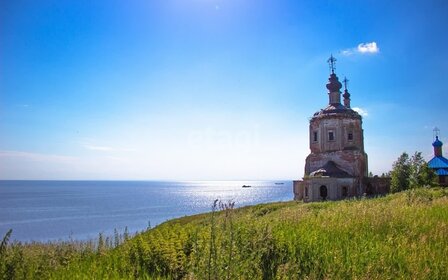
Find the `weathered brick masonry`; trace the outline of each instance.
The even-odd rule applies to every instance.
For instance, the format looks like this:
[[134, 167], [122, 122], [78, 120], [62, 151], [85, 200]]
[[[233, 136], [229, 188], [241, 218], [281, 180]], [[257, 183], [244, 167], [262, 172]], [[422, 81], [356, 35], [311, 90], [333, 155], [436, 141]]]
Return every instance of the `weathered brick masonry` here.
[[368, 178], [368, 157], [364, 150], [364, 140], [362, 124], [362, 117], [350, 107], [350, 94], [347, 88], [347, 80], [343, 79], [345, 85], [343, 105], [341, 103], [341, 91], [342, 85], [334, 71], [334, 64], [336, 60], [331, 56], [329, 60], [331, 72], [327, 85], [329, 100], [328, 106], [314, 114], [310, 121], [309, 130], [309, 145], [311, 153], [306, 157], [305, 176], [301, 181], [294, 181], [294, 191], [295, 199], [305, 201], [334, 200], [367, 194], [371, 195], [389, 192], [389, 179]]

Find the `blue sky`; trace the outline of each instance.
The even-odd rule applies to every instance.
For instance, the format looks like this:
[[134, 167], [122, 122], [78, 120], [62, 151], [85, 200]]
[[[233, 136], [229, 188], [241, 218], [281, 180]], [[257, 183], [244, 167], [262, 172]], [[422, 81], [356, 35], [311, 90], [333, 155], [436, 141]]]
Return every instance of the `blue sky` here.
[[248, 0], [80, 1], [7, 1], [0, 1], [0, 179], [162, 179], [187, 180], [278, 179], [297, 179], [302, 177], [308, 146], [308, 119], [316, 111], [326, 106], [328, 99], [325, 86], [329, 73], [326, 61], [332, 52], [337, 58], [336, 72], [340, 78], [348, 77], [353, 106], [364, 111], [365, 149], [369, 156], [369, 169], [376, 174], [389, 171], [394, 160], [403, 152], [422, 151], [428, 160], [432, 154], [433, 127], [441, 129], [441, 141], [448, 143], [447, 107], [448, 89], [446, 74], [448, 67], [448, 38], [446, 34], [448, 7], [447, 1], [308, 1]]

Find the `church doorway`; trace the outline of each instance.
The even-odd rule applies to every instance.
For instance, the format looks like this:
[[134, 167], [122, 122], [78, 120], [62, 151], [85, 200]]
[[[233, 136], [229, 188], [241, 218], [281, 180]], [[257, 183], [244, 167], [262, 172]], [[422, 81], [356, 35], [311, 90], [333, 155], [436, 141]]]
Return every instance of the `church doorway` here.
[[322, 199], [322, 200], [326, 200], [327, 196], [327, 187], [324, 185], [323, 184], [320, 188], [320, 195]]
[[347, 186], [343, 186], [342, 189], [342, 197], [345, 198], [348, 196], [348, 190]]

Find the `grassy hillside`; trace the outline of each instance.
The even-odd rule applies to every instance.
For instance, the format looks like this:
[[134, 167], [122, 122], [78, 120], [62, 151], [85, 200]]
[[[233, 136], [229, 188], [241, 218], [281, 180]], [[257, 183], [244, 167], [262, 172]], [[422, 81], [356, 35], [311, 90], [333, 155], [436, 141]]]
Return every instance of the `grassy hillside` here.
[[364, 279], [448, 279], [448, 189], [418, 189], [381, 198], [305, 204], [296, 202], [276, 203], [233, 209], [232, 205], [216, 203], [217, 212], [172, 220], [124, 241], [118, 236], [96, 243], [18, 244], [0, 245], [0, 273], [4, 278], [107, 279], [139, 278], [148, 279], [343, 279], [351, 278]]

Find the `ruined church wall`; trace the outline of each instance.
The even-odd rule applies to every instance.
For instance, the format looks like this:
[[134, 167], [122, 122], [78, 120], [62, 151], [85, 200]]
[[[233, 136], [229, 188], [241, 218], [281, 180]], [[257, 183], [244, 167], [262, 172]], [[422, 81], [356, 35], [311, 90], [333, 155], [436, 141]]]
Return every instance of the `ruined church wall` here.
[[367, 157], [365, 153], [361, 151], [351, 150], [336, 151], [327, 153], [322, 153], [316, 154], [312, 153], [308, 155], [306, 159], [305, 170], [305, 174], [308, 175], [312, 172], [317, 170], [327, 163], [329, 161], [333, 161], [342, 169], [351, 175], [357, 177], [362, 177], [367, 176]]
[[293, 186], [294, 200], [303, 200], [304, 196], [304, 190], [306, 183], [305, 181], [301, 180], [297, 180], [293, 181]]
[[[305, 202], [318, 201], [322, 201], [320, 190], [321, 186], [325, 186], [327, 189], [327, 196], [326, 200], [338, 200], [359, 195], [357, 191], [359, 183], [359, 180], [355, 178], [334, 178], [328, 177], [322, 176], [324, 177], [311, 177], [305, 178], [301, 181], [294, 181], [294, 200], [302, 200]], [[343, 188], [346, 188], [346, 193], [344, 194]]]
[[[364, 151], [364, 146], [362, 124], [362, 120], [359, 118], [347, 116], [346, 114], [335, 114], [325, 117], [313, 118], [310, 122], [309, 131], [310, 139], [310, 149], [312, 153], [320, 153], [341, 150], [359, 150]], [[333, 139], [330, 139], [330, 133], [333, 133]]]
[[310, 144], [311, 154], [307, 157], [305, 167], [305, 174], [308, 175], [312, 172], [319, 169], [329, 161], [333, 161], [342, 169], [351, 175], [357, 177], [362, 177], [367, 176], [367, 155], [364, 151], [364, 142], [362, 124], [362, 120], [359, 116], [345, 113], [336, 113], [315, 117], [311, 119], [309, 128], [310, 132]]

